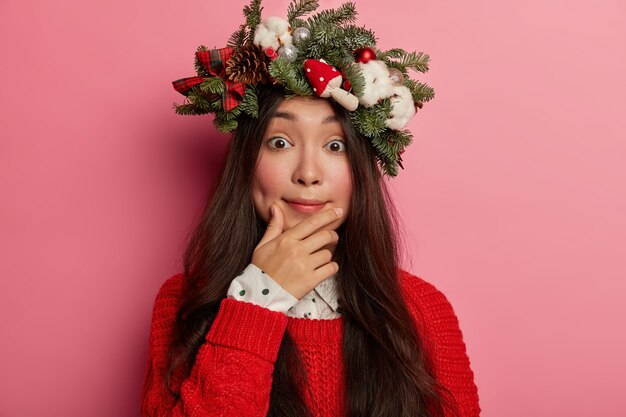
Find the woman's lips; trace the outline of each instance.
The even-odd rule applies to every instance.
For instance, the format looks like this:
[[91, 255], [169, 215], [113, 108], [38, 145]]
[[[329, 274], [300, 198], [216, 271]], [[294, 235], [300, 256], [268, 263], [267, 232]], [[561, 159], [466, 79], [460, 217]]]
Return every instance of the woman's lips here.
[[292, 200], [285, 200], [289, 206], [298, 211], [304, 213], [311, 213], [319, 211], [323, 209], [326, 204], [326, 202], [315, 200], [311, 200], [296, 199]]

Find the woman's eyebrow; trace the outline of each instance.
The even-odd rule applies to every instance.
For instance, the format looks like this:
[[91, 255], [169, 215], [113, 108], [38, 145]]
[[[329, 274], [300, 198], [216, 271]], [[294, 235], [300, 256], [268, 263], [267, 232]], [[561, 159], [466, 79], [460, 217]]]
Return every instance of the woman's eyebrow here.
[[339, 122], [339, 118], [334, 114], [332, 114], [328, 116], [322, 121], [322, 124], [332, 123]]
[[297, 121], [298, 118], [297, 117], [295, 114], [288, 112], [281, 111], [277, 111], [274, 115], [273, 117], [276, 118], [282, 118], [291, 121]]
[[[291, 121], [298, 121], [298, 118], [296, 114], [290, 112], [280, 111], [279, 111], [274, 114], [273, 118], [282, 118]], [[326, 124], [330, 123], [339, 122], [339, 118], [334, 114], [331, 114], [322, 120], [321, 124]]]

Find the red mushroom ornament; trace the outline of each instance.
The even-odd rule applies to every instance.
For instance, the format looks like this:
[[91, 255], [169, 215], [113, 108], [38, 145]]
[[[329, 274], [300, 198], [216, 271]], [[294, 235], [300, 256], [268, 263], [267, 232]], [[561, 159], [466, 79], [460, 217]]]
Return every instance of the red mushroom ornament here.
[[337, 102], [348, 110], [353, 111], [357, 109], [359, 103], [357, 97], [345, 90], [341, 88], [342, 82], [342, 77], [339, 71], [335, 68], [328, 64], [323, 60], [307, 59], [304, 64], [305, 73], [316, 95], [323, 98], [331, 97]]

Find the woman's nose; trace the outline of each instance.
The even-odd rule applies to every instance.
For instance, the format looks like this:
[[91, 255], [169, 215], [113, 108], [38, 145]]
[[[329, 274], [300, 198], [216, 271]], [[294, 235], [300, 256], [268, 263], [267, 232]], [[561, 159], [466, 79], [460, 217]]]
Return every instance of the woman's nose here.
[[303, 152], [299, 159], [293, 174], [293, 181], [303, 185], [320, 185], [323, 181], [323, 174], [318, 156], [313, 152], [308, 151]]

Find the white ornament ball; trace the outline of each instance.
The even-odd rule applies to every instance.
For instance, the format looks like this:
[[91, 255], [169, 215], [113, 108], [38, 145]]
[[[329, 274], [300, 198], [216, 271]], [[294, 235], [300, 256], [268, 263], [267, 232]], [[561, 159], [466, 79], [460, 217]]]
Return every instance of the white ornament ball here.
[[297, 58], [299, 52], [298, 48], [293, 45], [283, 45], [278, 51], [278, 55], [284, 58], [289, 62], [294, 62]]
[[310, 30], [304, 27], [298, 27], [293, 31], [292, 36], [293, 40], [295, 44], [298, 44], [305, 40], [309, 38], [310, 34]]

